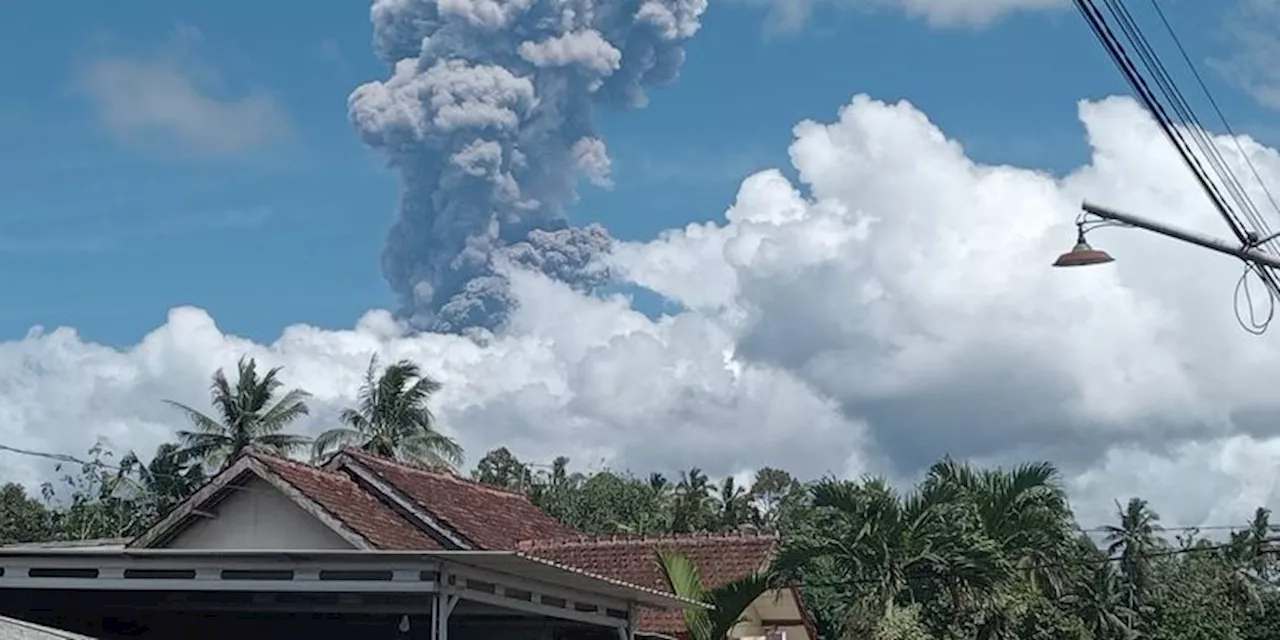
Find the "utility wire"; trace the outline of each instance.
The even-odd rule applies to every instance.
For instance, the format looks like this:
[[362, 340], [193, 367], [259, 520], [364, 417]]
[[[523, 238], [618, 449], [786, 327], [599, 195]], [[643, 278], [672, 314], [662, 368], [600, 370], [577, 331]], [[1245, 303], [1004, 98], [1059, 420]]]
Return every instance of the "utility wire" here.
[[[1216, 143], [1208, 134], [1122, 0], [1101, 0], [1152, 79], [1149, 84], [1104, 15], [1093, 0], [1076, 0], [1075, 4], [1097, 38], [1194, 175], [1206, 194], [1243, 246], [1254, 248], [1277, 243], [1271, 228], [1240, 182], [1231, 171]], [[1280, 282], [1273, 271], [1246, 261], [1246, 270], [1236, 285], [1234, 310], [1238, 323], [1250, 333], [1264, 333], [1275, 314], [1276, 298], [1280, 297]], [[1152, 0], [1152, 4], [1190, 69], [1235, 143], [1238, 150], [1276, 211], [1280, 214], [1280, 208], [1243, 148], [1164, 13], [1156, 2]], [[1269, 295], [1268, 308], [1261, 320], [1254, 306], [1247, 280], [1250, 270], [1261, 279]], [[1248, 223], [1238, 217], [1218, 186], [1224, 188]], [[1248, 321], [1239, 309], [1242, 296], [1248, 306]], [[1212, 180], [1202, 161], [1202, 157], [1216, 175], [1217, 181]], [[1164, 97], [1163, 103], [1152, 88], [1154, 83]], [[1179, 128], [1170, 114], [1171, 109], [1183, 125]]]
[[1075, 0], [1077, 6], [1101, 43], [1141, 101], [1155, 118], [1162, 131], [1178, 151], [1183, 160], [1233, 232], [1242, 243], [1247, 241], [1247, 234], [1226, 204], [1216, 187], [1208, 178], [1198, 159], [1190, 152], [1181, 134], [1173, 125], [1173, 121], [1127, 52], [1125, 46], [1107, 21], [1105, 16], [1092, 0]]
[[[1152, 7], [1217, 117], [1241, 158], [1276, 214], [1280, 216], [1280, 205], [1249, 155], [1244, 149], [1239, 137], [1227, 118], [1196, 66], [1158, 1], [1149, 0]], [[1266, 283], [1266, 278], [1259, 265], [1248, 263], [1235, 287], [1235, 313], [1238, 324], [1250, 334], [1260, 335], [1266, 332], [1276, 314], [1276, 295], [1268, 295], [1265, 315], [1260, 320], [1248, 282], [1248, 277], [1251, 271]], [[1258, 248], [1268, 245], [1275, 249], [1277, 238], [1242, 186], [1236, 180], [1241, 202], [1252, 211], [1265, 237], [1261, 237]], [[1239, 311], [1241, 297], [1245, 302], [1248, 319]], [[1217, 145], [1210, 140], [1210, 147], [1217, 153]], [[1223, 161], [1225, 174], [1230, 174]]]
[[1244, 150], [1235, 131], [1228, 121], [1216, 100], [1189, 55], [1157, 0], [1151, 0], [1152, 7], [1160, 19], [1216, 114], [1225, 131], [1232, 140], [1240, 156], [1247, 166], [1275, 212], [1280, 216], [1280, 205], [1248, 154]]
[[1166, 68], [1125, 5], [1119, 0], [1104, 0], [1128, 37], [1133, 42], [1149, 74], [1154, 77], [1166, 100], [1180, 119], [1181, 128], [1191, 139], [1196, 148], [1186, 150], [1193, 154], [1198, 150], [1198, 157], [1205, 159], [1217, 180], [1217, 184], [1225, 188], [1227, 194], [1235, 204], [1234, 209], [1248, 219], [1248, 225], [1242, 222], [1241, 226], [1246, 228], [1250, 226], [1267, 236], [1271, 236], [1270, 227], [1262, 218], [1234, 175], [1229, 169], [1216, 143], [1210, 138], [1200, 120], [1169, 74]]
[[[1190, 137], [1203, 158], [1207, 160], [1219, 182], [1227, 191], [1238, 208], [1255, 228], [1270, 236], [1270, 227], [1260, 215], [1238, 181], [1229, 169], [1219, 149], [1182, 93], [1133, 16], [1121, 0], [1103, 0], [1129, 40], [1133, 44], [1144, 66], [1160, 88], [1167, 102], [1179, 118], [1182, 127]], [[1167, 30], [1173, 33], [1171, 24]]]

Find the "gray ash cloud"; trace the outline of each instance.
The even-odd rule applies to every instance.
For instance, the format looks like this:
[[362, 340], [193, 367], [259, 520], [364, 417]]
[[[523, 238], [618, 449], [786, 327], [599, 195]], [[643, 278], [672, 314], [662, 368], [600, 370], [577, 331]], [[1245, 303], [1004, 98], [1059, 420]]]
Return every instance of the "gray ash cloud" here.
[[593, 121], [596, 104], [638, 108], [646, 103], [645, 88], [674, 81], [684, 60], [684, 42], [696, 33], [707, 0], [374, 0], [371, 13], [376, 51], [393, 68], [391, 78], [359, 86], [349, 98], [349, 116], [366, 144], [381, 151], [401, 176], [402, 191], [398, 215], [383, 253], [383, 273], [403, 304], [402, 312], [417, 328], [452, 332], [500, 326], [513, 302], [499, 267], [505, 262], [539, 270], [585, 291], [605, 279], [593, 259], [610, 248], [612, 239], [601, 226], [572, 227], [565, 212], [577, 199], [576, 184], [581, 177], [600, 185], [610, 184], [610, 159]]

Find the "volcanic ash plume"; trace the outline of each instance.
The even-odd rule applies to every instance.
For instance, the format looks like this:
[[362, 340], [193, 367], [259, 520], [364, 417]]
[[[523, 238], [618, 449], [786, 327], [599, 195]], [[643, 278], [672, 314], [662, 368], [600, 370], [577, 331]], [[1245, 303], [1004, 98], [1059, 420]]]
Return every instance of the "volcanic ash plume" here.
[[418, 328], [449, 332], [500, 326], [512, 302], [498, 267], [506, 262], [538, 270], [587, 290], [604, 279], [593, 258], [609, 249], [612, 240], [601, 226], [569, 227], [564, 211], [577, 200], [576, 183], [580, 176], [603, 186], [610, 182], [610, 159], [595, 129], [593, 108], [597, 101], [629, 108], [645, 105], [644, 87], [674, 81], [684, 58], [684, 42], [695, 34], [707, 0], [375, 0], [371, 11], [377, 52], [394, 67], [390, 79], [359, 86], [349, 98], [349, 115], [367, 144], [383, 151], [402, 177], [401, 204], [383, 254], [383, 272], [402, 302], [404, 313]]

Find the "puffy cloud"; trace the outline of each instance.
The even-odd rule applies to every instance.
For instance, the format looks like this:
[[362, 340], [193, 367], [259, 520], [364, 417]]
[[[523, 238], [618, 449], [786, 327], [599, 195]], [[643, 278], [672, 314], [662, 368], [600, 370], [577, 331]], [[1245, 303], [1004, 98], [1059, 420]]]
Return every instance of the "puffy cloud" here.
[[825, 0], [747, 0], [770, 7], [770, 17], [766, 24], [769, 30], [781, 32], [794, 32], [804, 27], [816, 6], [829, 6], [836, 9], [859, 10], [897, 9], [912, 17], [923, 19], [929, 26], [944, 28], [970, 28], [983, 27], [1011, 14], [1024, 11], [1057, 10], [1071, 6], [1068, 0]]
[[[1027, 455], [1046, 456], [1078, 471], [1106, 453], [1110, 466], [1090, 473], [1114, 479], [1106, 488], [1123, 494], [1143, 487], [1112, 471], [1129, 448], [1182, 446], [1244, 432], [1271, 442], [1276, 404], [1265, 382], [1275, 364], [1275, 347], [1238, 330], [1230, 302], [1239, 265], [1146, 233], [1097, 231], [1095, 238], [1122, 259], [1115, 267], [1059, 273], [1045, 266], [1072, 238], [1071, 222], [1085, 197], [1213, 233], [1222, 227], [1157, 128], [1132, 101], [1120, 98], [1080, 105], [1094, 153], [1093, 162], [1063, 178], [1011, 167], [977, 165], [909, 104], [887, 105], [859, 96], [833, 124], [799, 124], [790, 156], [809, 192], [807, 196], [774, 171], [747, 180], [723, 224], [694, 225], [649, 244], [622, 246], [616, 253], [620, 272], [696, 311], [735, 327], [738, 358], [790, 371], [870, 425], [871, 440], [897, 470], [908, 475], [944, 452], [999, 461]], [[1280, 178], [1280, 157], [1247, 138], [1241, 144], [1270, 180]], [[1222, 152], [1246, 175], [1235, 146], [1221, 139]]]
[[[908, 481], [944, 451], [990, 463], [1048, 457], [1064, 467], [1087, 524], [1107, 518], [1113, 500], [1144, 494], [1173, 523], [1242, 521], [1256, 503], [1276, 504], [1272, 462], [1280, 451], [1275, 394], [1269, 388], [1280, 367], [1273, 341], [1239, 332], [1230, 302], [1239, 264], [1138, 230], [1099, 230], [1093, 240], [1119, 257], [1112, 266], [1055, 272], [1047, 264], [1074, 239], [1072, 222], [1083, 198], [1213, 233], [1223, 228], [1151, 121], [1127, 98], [1082, 103], [1079, 111], [1094, 151], [1091, 163], [1061, 177], [1023, 168], [977, 164], [914, 107], [858, 96], [831, 123], [801, 122], [790, 151], [800, 184], [770, 170], [748, 178], [722, 220], [671, 230], [650, 242], [618, 244], [611, 253], [611, 271], [682, 304], [682, 311], [652, 320], [620, 297], [592, 298], [545, 276], [504, 267], [516, 304], [506, 329], [481, 342], [454, 335], [406, 333], [387, 312], [374, 311], [348, 332], [291, 326], [273, 344], [254, 344], [222, 333], [203, 311], [183, 307], [139, 344], [123, 351], [87, 343], [65, 328], [0, 345], [0, 423], [11, 446], [60, 451], [81, 451], [100, 433], [119, 446], [148, 450], [178, 424], [159, 398], [201, 404], [211, 369], [231, 366], [242, 352], [286, 369], [288, 382], [314, 392], [317, 412], [302, 428], [318, 432], [351, 397], [370, 354], [419, 361], [445, 381], [438, 414], [475, 458], [500, 443], [535, 461], [565, 453], [581, 463], [647, 470], [701, 466], [713, 474], [735, 474], [765, 463], [808, 475], [878, 472]], [[1280, 178], [1280, 155], [1246, 138], [1240, 142], [1266, 179]], [[38, 460], [18, 458], [8, 468], [30, 481], [49, 472]], [[1235, 144], [1221, 139], [1222, 154], [1239, 163]]]

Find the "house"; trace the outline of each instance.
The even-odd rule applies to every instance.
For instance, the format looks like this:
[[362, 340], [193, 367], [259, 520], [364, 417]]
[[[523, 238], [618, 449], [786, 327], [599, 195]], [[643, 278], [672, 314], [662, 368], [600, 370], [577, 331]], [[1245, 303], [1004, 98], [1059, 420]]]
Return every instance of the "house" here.
[[[622, 547], [586, 538], [551, 518], [521, 495], [441, 472], [430, 471], [347, 448], [319, 467], [254, 452], [241, 457], [139, 537], [122, 546], [0, 548], [0, 591], [0, 614], [34, 616], [38, 622], [102, 637], [141, 635], [194, 638], [331, 632], [336, 624], [352, 630], [388, 629], [406, 637], [537, 637], [545, 640], [680, 636], [680, 610], [703, 605], [678, 598], [643, 572], [618, 570], [601, 559]], [[693, 554], [708, 576], [735, 576], [741, 567], [766, 562], [776, 541], [705, 537], [692, 545], [699, 549], [721, 546], [725, 553]], [[781, 619], [774, 605], [758, 601], [757, 621]], [[642, 544], [635, 544], [621, 561], [644, 564]], [[788, 639], [813, 640], [813, 632], [796, 624]], [[792, 593], [781, 598], [786, 613], [801, 605]], [[747, 553], [729, 567], [723, 559]], [[100, 620], [98, 626], [85, 627], [83, 619]]]
[[[778, 536], [746, 533], [719, 534], [669, 535], [653, 537], [605, 537], [520, 542], [519, 549], [525, 553], [637, 585], [658, 589], [667, 589], [666, 582], [654, 558], [658, 550], [675, 551], [690, 559], [699, 569], [704, 582], [710, 586], [724, 584], [767, 568], [778, 550]], [[735, 638], [773, 638], [779, 640], [817, 640], [816, 626], [795, 587], [768, 591], [754, 602], [730, 635]], [[636, 627], [652, 635], [683, 639], [687, 639], [682, 611], [642, 608]]]
[[519, 540], [553, 538], [577, 535], [517, 493], [501, 490], [447, 473], [429, 471], [348, 448], [337, 454], [322, 468], [252, 452], [221, 473], [152, 528], [128, 544], [128, 548], [261, 549], [514, 550]]

